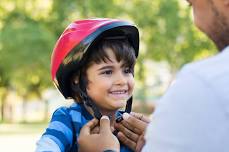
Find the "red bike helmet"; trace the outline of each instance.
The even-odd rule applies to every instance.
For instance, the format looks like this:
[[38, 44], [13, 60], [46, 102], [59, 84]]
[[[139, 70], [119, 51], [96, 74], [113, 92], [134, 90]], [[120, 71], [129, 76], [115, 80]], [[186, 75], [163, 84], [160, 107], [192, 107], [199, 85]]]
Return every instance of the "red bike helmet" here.
[[52, 54], [51, 63], [51, 73], [52, 79], [59, 90], [65, 98], [71, 98], [70, 85], [69, 79], [72, 73], [77, 71], [79, 68], [79, 64], [82, 58], [87, 51], [90, 47], [90, 46], [98, 41], [102, 38], [108, 36], [127, 36], [128, 40], [133, 47], [134, 48], [136, 57], [138, 56], [139, 46], [139, 34], [138, 30], [135, 25], [124, 20], [112, 19], [102, 18], [104, 19], [90, 19], [75, 21], [68, 26], [61, 35], [56, 43]]

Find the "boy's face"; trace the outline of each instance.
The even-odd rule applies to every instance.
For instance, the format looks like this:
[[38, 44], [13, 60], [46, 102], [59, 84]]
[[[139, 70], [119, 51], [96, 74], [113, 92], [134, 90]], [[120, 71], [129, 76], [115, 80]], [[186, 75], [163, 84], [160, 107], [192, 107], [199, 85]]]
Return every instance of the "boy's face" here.
[[115, 57], [114, 53], [111, 49], [107, 49], [105, 50], [108, 56], [111, 61], [107, 60], [107, 63], [103, 62], [102, 62], [98, 64], [93, 64], [87, 69], [86, 73], [88, 80], [87, 92], [88, 94], [99, 107], [101, 111], [101, 112], [106, 111], [113, 111], [126, 106], [126, 102], [132, 95], [133, 90], [134, 86], [134, 80], [133, 75], [129, 67], [124, 67], [123, 65], [123, 61], [118, 62]]

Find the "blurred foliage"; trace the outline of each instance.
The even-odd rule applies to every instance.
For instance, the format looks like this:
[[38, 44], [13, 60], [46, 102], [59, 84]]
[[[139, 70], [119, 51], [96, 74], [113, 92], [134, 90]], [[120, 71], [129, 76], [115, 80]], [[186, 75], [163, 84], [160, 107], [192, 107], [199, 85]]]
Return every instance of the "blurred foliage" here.
[[76, 19], [100, 17], [128, 19], [132, 21], [139, 27], [141, 36], [141, 46], [136, 78], [142, 82], [142, 86], [144, 89], [144, 79], [145, 75], [144, 68], [144, 60], [147, 59], [160, 61], [165, 60], [171, 65], [171, 72], [175, 72], [185, 63], [211, 55], [215, 53], [215, 48], [205, 35], [195, 29], [192, 22], [190, 10], [183, 1], [175, 0], [111, 0], [107, 1], [103, 0], [1, 0], [0, 7], [0, 88], [12, 88], [25, 97], [32, 94], [39, 96], [41, 91], [51, 85], [49, 70], [51, 51], [58, 37], [69, 23]]

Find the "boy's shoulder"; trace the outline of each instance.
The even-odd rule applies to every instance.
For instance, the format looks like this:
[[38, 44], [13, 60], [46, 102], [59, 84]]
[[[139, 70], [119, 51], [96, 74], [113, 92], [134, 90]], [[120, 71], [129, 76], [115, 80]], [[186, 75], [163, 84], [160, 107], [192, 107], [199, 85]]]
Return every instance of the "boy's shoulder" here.
[[53, 118], [56, 117], [64, 117], [66, 120], [66, 118], [74, 122], [81, 123], [85, 123], [85, 121], [93, 119], [92, 118], [92, 116], [88, 113], [83, 105], [84, 104], [74, 103], [69, 106], [68, 107], [64, 106], [57, 108], [53, 114]]
[[63, 106], [59, 107], [55, 110], [53, 114], [56, 115], [68, 115], [72, 112], [70, 111], [74, 111], [81, 112], [82, 110], [82, 106], [81, 105], [77, 103], [74, 103], [69, 106]]

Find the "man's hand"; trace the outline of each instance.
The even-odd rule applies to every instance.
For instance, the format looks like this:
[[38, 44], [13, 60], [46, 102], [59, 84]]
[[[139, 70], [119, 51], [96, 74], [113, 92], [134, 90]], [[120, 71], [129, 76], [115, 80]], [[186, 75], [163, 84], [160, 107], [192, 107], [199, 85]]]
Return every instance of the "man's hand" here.
[[123, 118], [124, 120], [119, 123], [115, 123], [115, 128], [119, 131], [118, 133], [118, 137], [121, 142], [131, 148], [133, 151], [140, 152], [145, 143], [144, 136], [145, 131], [150, 121], [151, 120], [142, 114], [132, 112], [131, 114], [125, 113], [123, 114]]
[[119, 152], [120, 150], [120, 145], [118, 139], [112, 134], [110, 126], [110, 121], [108, 117], [107, 116], [103, 116], [100, 121], [100, 125], [99, 132], [98, 134], [92, 134], [91, 131], [98, 123], [98, 119], [94, 119], [90, 121], [81, 129], [80, 134], [78, 139], [79, 149], [80, 152], [102, 152], [106, 150], [112, 150], [116, 152]]

